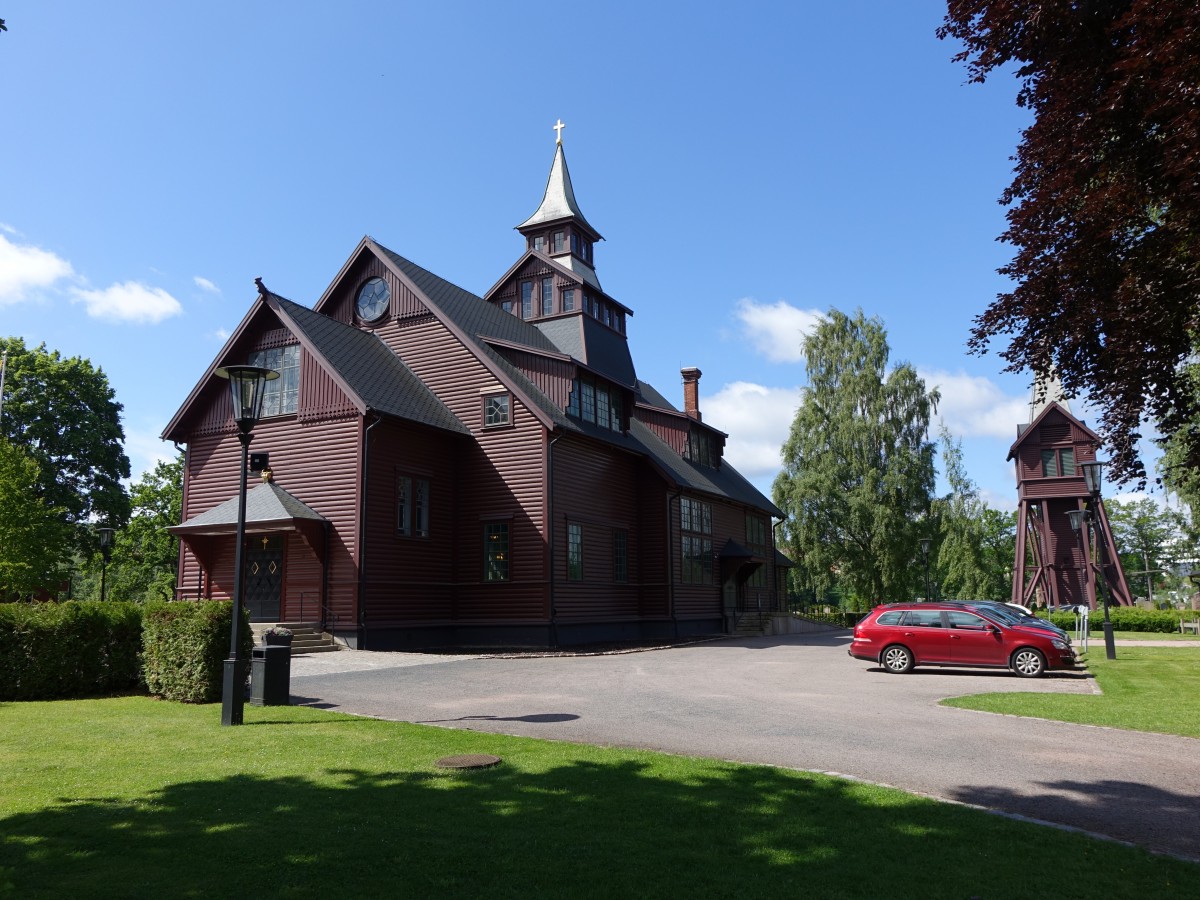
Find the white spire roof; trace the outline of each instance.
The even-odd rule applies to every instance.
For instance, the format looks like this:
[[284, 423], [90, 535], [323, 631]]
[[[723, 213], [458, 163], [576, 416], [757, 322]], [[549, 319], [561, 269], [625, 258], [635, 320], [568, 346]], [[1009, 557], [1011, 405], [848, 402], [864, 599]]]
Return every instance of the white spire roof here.
[[1053, 402], [1059, 403], [1067, 412], [1071, 412], [1069, 403], [1064, 394], [1064, 390], [1060, 379], [1055, 369], [1051, 368], [1048, 374], [1038, 373], [1033, 384], [1030, 400], [1030, 412], [1029, 423], [1033, 422], [1044, 409]]
[[518, 226], [518, 230], [562, 219], [572, 218], [599, 238], [599, 234], [586, 219], [580, 210], [576, 201], [570, 176], [561, 142], [556, 145], [556, 151], [544, 195], [539, 207], [530, 217]]

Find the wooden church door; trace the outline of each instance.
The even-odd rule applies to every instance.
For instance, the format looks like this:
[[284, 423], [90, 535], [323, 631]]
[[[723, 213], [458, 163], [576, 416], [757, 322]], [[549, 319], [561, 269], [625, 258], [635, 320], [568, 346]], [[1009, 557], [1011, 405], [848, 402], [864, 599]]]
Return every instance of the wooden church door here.
[[281, 592], [283, 576], [283, 556], [284, 542], [281, 536], [253, 536], [248, 539], [245, 557], [245, 603], [252, 621], [275, 622], [279, 620], [281, 605]]

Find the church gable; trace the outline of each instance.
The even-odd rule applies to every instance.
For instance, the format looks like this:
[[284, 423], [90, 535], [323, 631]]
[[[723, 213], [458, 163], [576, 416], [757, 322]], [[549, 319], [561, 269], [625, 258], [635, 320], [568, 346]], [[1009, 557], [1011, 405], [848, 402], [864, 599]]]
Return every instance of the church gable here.
[[369, 238], [364, 238], [313, 309], [345, 324], [370, 330], [376, 330], [394, 322], [417, 319], [430, 315], [430, 311], [418, 294], [388, 266], [386, 262], [376, 253]]

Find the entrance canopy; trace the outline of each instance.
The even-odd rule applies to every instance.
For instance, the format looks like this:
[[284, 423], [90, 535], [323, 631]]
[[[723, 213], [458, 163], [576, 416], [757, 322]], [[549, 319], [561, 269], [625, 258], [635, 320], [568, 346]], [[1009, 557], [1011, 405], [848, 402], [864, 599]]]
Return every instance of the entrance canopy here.
[[[247, 534], [292, 531], [298, 532], [317, 558], [323, 565], [325, 554], [325, 530], [329, 521], [289, 493], [272, 482], [266, 482], [255, 487], [247, 492], [245, 529]], [[192, 538], [236, 534], [239, 498], [235, 496], [218, 506], [189, 519], [182, 524], [167, 529], [190, 544]]]

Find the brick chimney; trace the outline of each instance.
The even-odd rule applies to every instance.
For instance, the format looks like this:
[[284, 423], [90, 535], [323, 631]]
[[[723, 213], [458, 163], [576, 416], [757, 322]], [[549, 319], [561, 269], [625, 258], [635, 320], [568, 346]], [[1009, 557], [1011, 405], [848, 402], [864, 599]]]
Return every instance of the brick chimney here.
[[701, 369], [690, 367], [681, 370], [684, 388], [684, 412], [690, 417], [698, 421], [702, 420], [698, 399], [698, 383], [702, 374]]

